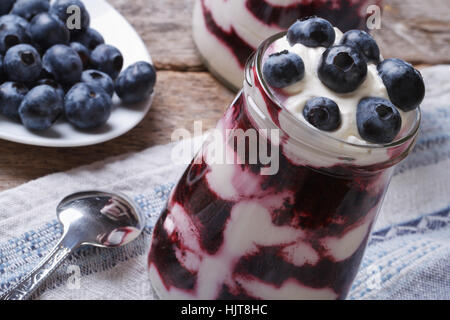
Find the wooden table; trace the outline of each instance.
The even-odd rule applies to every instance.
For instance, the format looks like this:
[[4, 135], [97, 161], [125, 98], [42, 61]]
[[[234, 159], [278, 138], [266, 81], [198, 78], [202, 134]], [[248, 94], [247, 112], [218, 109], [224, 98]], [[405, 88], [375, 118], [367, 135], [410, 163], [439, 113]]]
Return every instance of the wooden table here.
[[[191, 16], [193, 0], [109, 0], [112, 4], [125, 16], [141, 35], [148, 47], [158, 71], [156, 94], [152, 109], [146, 117], [134, 130], [110, 142], [90, 147], [57, 149], [27, 146], [0, 140], [0, 190], [8, 189], [45, 175], [65, 170], [121, 154], [139, 151], [154, 145], [168, 143], [174, 129], [179, 128], [193, 129], [193, 121], [202, 119], [205, 130], [212, 127], [233, 98], [234, 94], [220, 85], [205, 69], [201, 63], [191, 37]], [[421, 0], [386, 0], [386, 4], [382, 29], [375, 32], [385, 57], [395, 56], [403, 58], [418, 64], [450, 63], [450, 9], [447, 0], [429, 0], [425, 2]]]

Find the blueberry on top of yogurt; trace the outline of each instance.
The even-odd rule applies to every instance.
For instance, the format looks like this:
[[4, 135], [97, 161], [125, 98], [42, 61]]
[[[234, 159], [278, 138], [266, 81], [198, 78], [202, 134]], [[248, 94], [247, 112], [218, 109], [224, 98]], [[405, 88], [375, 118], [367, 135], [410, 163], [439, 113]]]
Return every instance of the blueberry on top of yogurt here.
[[263, 74], [265, 79], [272, 87], [279, 88], [283, 88], [291, 85], [303, 79], [305, 70], [303, 61], [300, 56], [290, 52], [286, 51], [281, 52], [270, 55], [264, 64], [263, 69]]
[[338, 93], [348, 93], [354, 91], [362, 84], [366, 77], [367, 73], [367, 64], [362, 54], [354, 47], [343, 45], [338, 45], [327, 49], [323, 54], [318, 70], [318, 75], [323, 84], [332, 90]]
[[293, 24], [289, 29], [287, 34], [287, 38], [290, 44], [292, 45], [300, 43], [308, 47], [328, 47], [332, 45], [335, 41], [335, 32], [331, 23], [324, 19], [320, 18], [311, 18], [307, 20], [300, 20]]
[[406, 112], [414, 109], [418, 107], [424, 98], [425, 94], [425, 87], [421, 73], [408, 63], [399, 59], [386, 59], [378, 65], [378, 71], [387, 89], [390, 99], [397, 107]]
[[317, 128], [324, 131], [333, 131], [337, 129], [341, 124], [341, 120], [340, 111], [338, 105], [332, 100], [328, 98], [322, 97], [317, 97], [311, 99], [307, 101], [305, 106], [303, 110], [303, 114], [306, 120], [311, 124]]
[[367, 59], [368, 61], [376, 63], [380, 62], [380, 50], [375, 40], [371, 35], [364, 31], [360, 30], [350, 30], [343, 35], [341, 42], [341, 44], [352, 46], [359, 50]]
[[371, 98], [362, 99], [358, 105], [356, 114], [358, 130], [361, 136], [366, 140], [372, 143], [388, 143], [394, 140], [401, 128], [402, 120], [399, 112], [395, 106], [388, 100], [381, 98]]
[[263, 61], [262, 73], [273, 94], [285, 109], [301, 121], [306, 122], [336, 138], [358, 145], [390, 143], [406, 134], [416, 118], [410, 111], [417, 109], [424, 98], [425, 88], [422, 76], [411, 64], [399, 59], [382, 59], [378, 45], [373, 37], [365, 31], [351, 30], [344, 34], [325, 20], [318, 18], [312, 18], [307, 20], [299, 21], [292, 25], [288, 32], [268, 45]]

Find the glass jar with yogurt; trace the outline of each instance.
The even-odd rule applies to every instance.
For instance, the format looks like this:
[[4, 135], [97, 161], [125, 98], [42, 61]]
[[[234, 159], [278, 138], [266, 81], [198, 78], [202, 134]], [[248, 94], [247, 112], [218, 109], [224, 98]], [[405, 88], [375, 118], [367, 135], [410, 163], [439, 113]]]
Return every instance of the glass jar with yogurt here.
[[[266, 40], [246, 65], [244, 87], [220, 120], [213, 135], [193, 160], [170, 195], [167, 205], [155, 227], [148, 261], [151, 281], [158, 296], [164, 299], [345, 299], [356, 275], [373, 226], [380, 209], [396, 164], [405, 158], [414, 146], [420, 125], [420, 108], [400, 112], [402, 122], [394, 139], [387, 143], [369, 143], [359, 135], [356, 120], [357, 107], [367, 96], [389, 100], [388, 90], [377, 71], [377, 62], [367, 62], [367, 74], [363, 83], [352, 92], [340, 94], [326, 88], [317, 77], [316, 71], [326, 47], [311, 48], [298, 44], [290, 45], [284, 32]], [[269, 85], [264, 75], [263, 66], [269, 58], [289, 51], [303, 58], [305, 68], [303, 80], [284, 89], [276, 89]], [[341, 123], [338, 129], [327, 133], [308, 123], [301, 112], [307, 99], [315, 95], [324, 96], [337, 102], [341, 113]], [[380, 110], [380, 117], [388, 119], [387, 101]], [[343, 34], [336, 29], [336, 43], [340, 43]]]
[[299, 19], [315, 15], [327, 19], [344, 32], [353, 29], [366, 29], [366, 21], [371, 12], [366, 9], [373, 4], [381, 8], [382, 0], [246, 0], [196, 0], [193, 18], [193, 34], [194, 40], [205, 64], [213, 75], [232, 90], [237, 91], [242, 87], [244, 77], [243, 73], [246, 61], [263, 40], [281, 31], [285, 30], [294, 22]]

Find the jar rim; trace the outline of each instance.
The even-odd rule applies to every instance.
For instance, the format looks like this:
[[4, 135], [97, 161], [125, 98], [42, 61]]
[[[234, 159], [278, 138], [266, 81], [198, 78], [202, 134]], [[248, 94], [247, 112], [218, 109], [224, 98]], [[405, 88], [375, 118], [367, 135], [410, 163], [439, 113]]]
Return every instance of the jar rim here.
[[275, 41], [285, 36], [288, 32], [284, 31], [267, 38], [259, 47], [254, 54], [255, 55], [250, 57], [247, 63], [247, 69], [252, 59], [255, 59], [256, 65], [256, 74], [264, 92], [278, 108], [288, 111], [285, 116], [298, 123], [299, 125], [309, 129], [329, 140], [355, 148], [366, 149], [364, 150], [385, 149], [401, 146], [410, 141], [413, 141], [419, 132], [421, 120], [421, 110], [419, 106], [415, 111], [416, 115], [414, 121], [414, 125], [409, 129], [408, 133], [393, 141], [385, 144], [363, 144], [355, 143], [333, 136], [326, 132], [304, 122], [299, 120], [298, 118], [282, 105], [276, 96], [272, 92], [272, 91], [262, 75], [262, 61], [267, 48]]

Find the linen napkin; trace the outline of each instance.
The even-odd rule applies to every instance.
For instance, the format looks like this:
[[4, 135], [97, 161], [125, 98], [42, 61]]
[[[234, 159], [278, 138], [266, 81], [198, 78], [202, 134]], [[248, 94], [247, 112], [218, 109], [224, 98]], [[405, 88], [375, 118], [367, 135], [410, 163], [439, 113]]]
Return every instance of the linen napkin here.
[[[32, 298], [39, 299], [154, 299], [147, 273], [147, 256], [152, 228], [158, 217], [171, 189], [178, 180], [194, 152], [201, 144], [204, 136], [179, 142], [193, 151], [177, 158], [177, 163], [171, 161], [176, 143], [154, 147], [138, 153], [124, 155], [61, 173], [53, 174], [0, 193], [0, 293], [8, 289], [36, 265], [59, 239], [61, 231], [55, 215], [55, 209], [60, 199], [73, 192], [89, 189], [107, 189], [124, 193], [135, 199], [146, 215], [146, 227], [144, 233], [134, 242], [124, 247], [113, 249], [85, 248], [79, 250], [60, 266]], [[423, 118], [421, 134], [416, 147], [410, 156], [398, 166], [358, 274], [348, 298], [353, 299], [450, 299], [450, 197], [450, 64], [422, 69], [427, 89], [427, 95], [422, 106]]]

